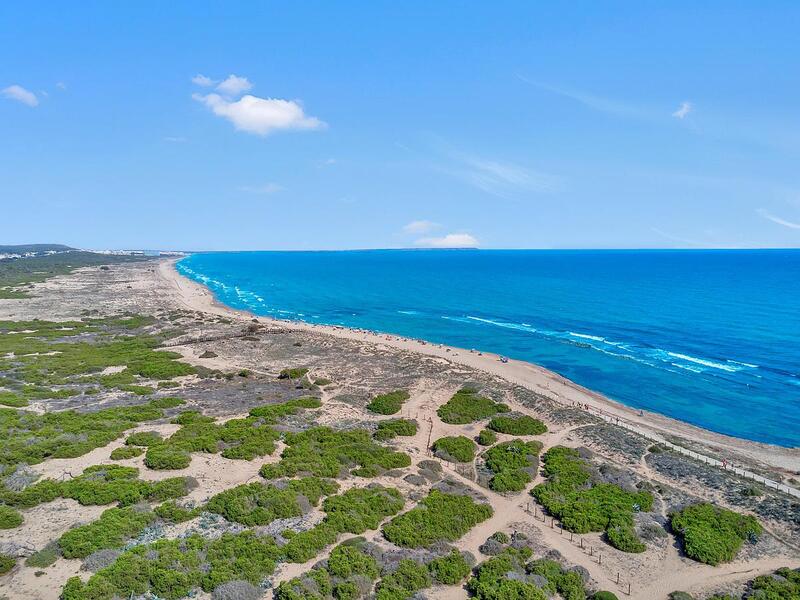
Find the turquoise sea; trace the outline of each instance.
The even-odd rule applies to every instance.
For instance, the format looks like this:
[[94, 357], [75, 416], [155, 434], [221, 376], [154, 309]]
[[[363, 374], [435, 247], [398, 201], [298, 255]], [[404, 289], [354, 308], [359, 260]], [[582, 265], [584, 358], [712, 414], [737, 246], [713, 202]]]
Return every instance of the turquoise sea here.
[[197, 253], [178, 262], [179, 272], [208, 286], [220, 302], [261, 315], [376, 330], [466, 348], [475, 348], [537, 363], [630, 406], [657, 412], [725, 434], [789, 447], [800, 446], [800, 250], [726, 251], [619, 251], [389, 250], [385, 251]]

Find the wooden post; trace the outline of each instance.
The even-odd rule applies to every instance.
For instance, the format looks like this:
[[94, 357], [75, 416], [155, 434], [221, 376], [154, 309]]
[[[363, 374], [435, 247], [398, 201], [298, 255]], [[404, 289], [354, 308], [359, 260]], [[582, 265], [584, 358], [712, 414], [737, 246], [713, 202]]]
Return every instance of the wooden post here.
[[627, 595], [630, 596], [631, 592], [631, 584], [629, 581], [628, 586], [628, 591]]
[[618, 572], [617, 574], [616, 583], [619, 584], [620, 582], [620, 573]]

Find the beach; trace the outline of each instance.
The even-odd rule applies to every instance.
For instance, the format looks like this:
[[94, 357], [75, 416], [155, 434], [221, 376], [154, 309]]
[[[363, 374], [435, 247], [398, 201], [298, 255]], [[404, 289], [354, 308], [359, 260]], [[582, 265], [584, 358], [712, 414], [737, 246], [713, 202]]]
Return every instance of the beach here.
[[[35, 284], [33, 296], [25, 301], [0, 301], [0, 319], [68, 321], [86, 315], [153, 314], [155, 331], [171, 332], [159, 349], [178, 353], [181, 360], [204, 371], [175, 379], [177, 386], [158, 393], [185, 397], [188, 407], [223, 421], [244, 417], [254, 405], [303, 393], [292, 382], [277, 377], [285, 367], [308, 367], [312, 380], [327, 381], [317, 392], [323, 405], [308, 418], [297, 417], [297, 427], [375, 428], [384, 418], [364, 408], [372, 396], [394, 389], [408, 389], [409, 398], [396, 415], [420, 424], [412, 436], [395, 438], [390, 445], [410, 456], [410, 468], [377, 474], [369, 482], [398, 488], [412, 508], [429, 484], [412, 475], [433, 460], [440, 464], [443, 485], [491, 505], [494, 514], [453, 543], [456, 548], [484, 561], [486, 540], [496, 532], [524, 533], [536, 557], [551, 557], [581, 572], [587, 586], [639, 600], [664, 600], [676, 588], [701, 596], [723, 590], [738, 592], [754, 577], [783, 567], [800, 568], [800, 528], [793, 516], [798, 506], [792, 481], [800, 467], [799, 451], [722, 436], [650, 412], [639, 413], [533, 364], [511, 360], [503, 363], [499, 356], [373, 332], [260, 317], [219, 304], [207, 288], [178, 274], [174, 258], [137, 264], [87, 268]], [[597, 475], [629, 487], [639, 482], [658, 493], [652, 513], [635, 515], [637, 529], [664, 528], [672, 511], [701, 500], [757, 516], [766, 530], [756, 544], [745, 544], [736, 559], [714, 567], [689, 560], [670, 536], [648, 539], [646, 553], [630, 554], [611, 547], [601, 532], [570, 535], [525, 492], [500, 494], [486, 487], [481, 460], [460, 466], [430, 451], [431, 441], [448, 436], [477, 436], [480, 424], [452, 425], [440, 420], [438, 410], [466, 383], [502, 400], [513, 413], [543, 420], [548, 432], [520, 438], [540, 442], [546, 448], [561, 446], [582, 449], [598, 469]], [[186, 499], [199, 504], [229, 488], [259, 480], [260, 466], [278, 463], [285, 446], [279, 441], [276, 451], [257, 460], [228, 460], [217, 454], [198, 452], [183, 471], [162, 471], [146, 468], [142, 455], [120, 461], [122, 465], [138, 467], [141, 479], [154, 482], [177, 474], [190, 476], [196, 483]], [[25, 522], [20, 528], [0, 531], [0, 545], [26, 556], [75, 526], [96, 520], [106, 507], [80, 505], [69, 498], [24, 510]], [[0, 592], [22, 600], [55, 600], [68, 576], [88, 580], [92, 573], [81, 568], [81, 561], [60, 558], [43, 572], [21, 563], [0, 582]], [[123, 438], [74, 458], [51, 458], [31, 467], [40, 476], [62, 481], [93, 465], [107, 463], [112, 451], [126, 446]], [[331, 547], [305, 563], [281, 563], [268, 581], [269, 589], [307, 572], [331, 551]], [[66, 407], [84, 411], [88, 401], [79, 396], [55, 401], [35, 401], [25, 409], [37, 413]], [[113, 390], [90, 404], [92, 410], [142, 401]], [[136, 426], [132, 431], [155, 431], [166, 438], [180, 428], [168, 419]], [[429, 598], [468, 598], [463, 586], [433, 586]], [[159, 536], [173, 537], [200, 530], [197, 521], [159, 528]], [[386, 552], [397, 552], [378, 529], [363, 533], [366, 540]], [[320, 522], [323, 512], [316, 507], [302, 517], [303, 526]], [[362, 477], [345, 476], [340, 483], [342, 490], [364, 485]], [[754, 498], [741, 493], [754, 485], [753, 475], [762, 495]], [[226, 531], [231, 525], [217, 519], [211, 530]], [[206, 371], [230, 374], [225, 378], [202, 376]], [[536, 473], [531, 484], [543, 483], [545, 475]], [[499, 433], [500, 441], [514, 439]]]

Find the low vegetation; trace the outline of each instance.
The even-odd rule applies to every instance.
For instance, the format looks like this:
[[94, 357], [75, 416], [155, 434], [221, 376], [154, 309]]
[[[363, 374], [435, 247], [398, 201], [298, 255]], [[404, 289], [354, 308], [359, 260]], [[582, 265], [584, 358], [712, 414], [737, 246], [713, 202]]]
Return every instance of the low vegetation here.
[[458, 540], [473, 527], [491, 517], [494, 511], [488, 504], [478, 503], [468, 496], [449, 494], [434, 490], [411, 510], [393, 519], [383, 527], [383, 534], [386, 539], [400, 547], [419, 548], [427, 547], [437, 542], [446, 541], [452, 542]]
[[101, 549], [112, 549], [122, 547], [127, 540], [137, 535], [148, 525], [156, 519], [156, 515], [152, 511], [133, 506], [121, 508], [112, 508], [103, 512], [99, 519], [89, 524], [73, 528], [63, 534], [59, 540], [59, 545], [62, 555], [66, 558], [84, 558]]
[[297, 367], [293, 368], [285, 368], [279, 372], [279, 379], [291, 379], [289, 380], [299, 379], [303, 377], [308, 373], [309, 369], [302, 367]]
[[524, 442], [519, 439], [495, 445], [486, 451], [483, 455], [487, 468], [494, 474], [488, 483], [491, 489], [498, 492], [515, 492], [522, 491], [532, 480], [538, 466], [538, 455], [543, 447], [539, 441]]
[[643, 546], [632, 542], [638, 541], [633, 530], [633, 516], [636, 511], [651, 511], [653, 498], [648, 491], [629, 492], [611, 483], [592, 483], [588, 466], [575, 449], [558, 446], [547, 451], [544, 456], [544, 471], [549, 481], [534, 487], [531, 493], [545, 508], [552, 515], [560, 520], [564, 529], [577, 533], [587, 533], [593, 531], [607, 531], [607, 540], [613, 545], [619, 543], [618, 549], [628, 552], [638, 552], [644, 550]]
[[134, 458], [139, 456], [143, 454], [144, 450], [138, 447], [125, 446], [115, 449], [111, 452], [110, 457], [113, 460], [124, 460]]
[[383, 441], [391, 439], [397, 436], [412, 436], [416, 435], [418, 428], [416, 421], [405, 419], [388, 419], [378, 423], [374, 438], [379, 441]]
[[0, 553], [0, 575], [3, 575], [11, 571], [15, 567], [16, 563], [16, 559], [13, 557], [3, 553]]
[[748, 540], [755, 541], [762, 531], [762, 527], [754, 517], [745, 515], [706, 503], [702, 503], [686, 507], [681, 511], [670, 515], [670, 526], [682, 542], [686, 555], [693, 559], [706, 564], [715, 565], [733, 560], [744, 542]]
[[383, 394], [377, 396], [365, 407], [372, 412], [384, 415], [390, 415], [395, 414], [400, 411], [402, 404], [410, 398], [409, 392], [403, 390], [397, 390]]
[[23, 523], [23, 517], [18, 511], [8, 506], [0, 504], [0, 529], [12, 529], [17, 527]]
[[452, 436], [440, 438], [435, 441], [432, 448], [436, 456], [450, 462], [459, 462], [466, 463], [471, 462], [475, 459], [476, 445], [472, 440], [464, 436]]
[[446, 403], [436, 411], [443, 422], [450, 424], [466, 424], [482, 420], [510, 410], [507, 405], [493, 401], [489, 398], [479, 395], [474, 389], [465, 387], [460, 390]]
[[411, 463], [410, 457], [403, 453], [393, 451], [375, 442], [367, 430], [336, 431], [327, 427], [315, 427], [299, 433], [287, 433], [284, 438], [287, 447], [283, 452], [278, 463], [264, 465], [259, 473], [268, 480], [283, 477], [292, 477], [302, 472], [319, 477], [335, 478], [350, 471], [354, 475], [362, 477], [374, 477], [384, 470], [406, 467]]
[[477, 443], [483, 446], [490, 446], [496, 443], [498, 438], [495, 432], [489, 429], [482, 429], [479, 434], [477, 438]]
[[533, 435], [539, 435], [547, 432], [547, 428], [542, 421], [526, 415], [514, 416], [503, 416], [493, 417], [488, 424], [488, 428], [497, 432], [516, 436]]

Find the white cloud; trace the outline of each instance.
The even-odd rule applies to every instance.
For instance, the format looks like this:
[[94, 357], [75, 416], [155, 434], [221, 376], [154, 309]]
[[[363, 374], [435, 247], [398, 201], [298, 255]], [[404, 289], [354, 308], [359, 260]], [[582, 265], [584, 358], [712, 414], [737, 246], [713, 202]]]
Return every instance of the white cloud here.
[[163, 138], [164, 141], [172, 143], [183, 143], [187, 141], [185, 137], [175, 136], [167, 136]]
[[31, 107], [36, 107], [39, 103], [37, 96], [32, 92], [18, 85], [12, 85], [5, 88], [0, 92], [4, 97], [18, 101]]
[[201, 74], [197, 74], [196, 76], [192, 77], [191, 81], [195, 84], [204, 87], [209, 87], [215, 84], [213, 80], [206, 76]]
[[231, 74], [224, 80], [215, 87], [221, 93], [227, 96], [234, 97], [238, 97], [239, 95], [252, 89], [253, 85], [247, 78], [238, 76]]
[[422, 238], [415, 241], [415, 245], [422, 247], [433, 248], [472, 248], [478, 246], [478, 240], [470, 234], [464, 233], [451, 233], [442, 237], [426, 238]]
[[265, 184], [257, 186], [245, 186], [239, 187], [240, 191], [251, 193], [260, 194], [272, 194], [284, 190], [284, 188], [278, 184], [273, 182], [270, 182]]
[[800, 229], [800, 223], [791, 222], [776, 216], [775, 216], [763, 209], [758, 209], [756, 212], [764, 218], [777, 224], [793, 229]]
[[268, 98], [262, 98], [251, 95], [246, 95], [236, 101], [230, 101], [215, 93], [206, 95], [194, 94], [193, 98], [208, 107], [213, 113], [230, 121], [237, 130], [255, 134], [265, 136], [277, 130], [313, 130], [325, 127], [325, 123], [317, 118], [305, 115], [302, 107], [296, 101]]
[[67, 88], [67, 84], [62, 81], [60, 81], [55, 84], [57, 88], [61, 90], [66, 90]]
[[683, 119], [692, 112], [693, 106], [689, 101], [683, 101], [677, 111], [672, 113], [672, 116], [679, 119]]
[[550, 85], [545, 83], [529, 79], [521, 75], [516, 75], [520, 80], [533, 86], [543, 90], [572, 100], [594, 110], [622, 117], [641, 118], [649, 118], [652, 116], [649, 111], [641, 107], [617, 101], [617, 100], [595, 95], [584, 91]]
[[516, 164], [500, 162], [473, 157], [461, 157], [466, 168], [457, 169], [449, 172], [471, 185], [497, 197], [507, 197], [519, 191], [551, 192], [558, 186], [558, 179], [550, 175], [532, 170]]
[[439, 224], [428, 220], [416, 220], [405, 225], [402, 229], [404, 233], [417, 235], [427, 233], [439, 227]]

